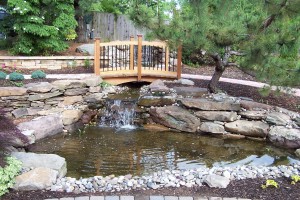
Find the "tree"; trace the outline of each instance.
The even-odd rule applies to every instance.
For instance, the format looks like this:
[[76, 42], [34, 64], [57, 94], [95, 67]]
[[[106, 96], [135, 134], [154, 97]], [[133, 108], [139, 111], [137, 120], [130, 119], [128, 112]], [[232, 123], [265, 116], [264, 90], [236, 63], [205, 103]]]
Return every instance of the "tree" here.
[[[218, 82], [224, 71], [230, 65], [235, 64], [243, 68], [249, 68], [255, 71], [260, 79], [267, 81], [272, 84], [291, 86], [300, 83], [299, 43], [300, 41], [300, 2], [296, 0], [270, 0], [266, 1], [256, 0], [251, 1], [245, 0], [234, 0], [230, 1], [222, 0], [183, 0], [179, 1], [172, 1], [169, 3], [169, 12], [164, 11], [162, 12], [165, 17], [169, 17], [168, 21], [150, 20], [146, 18], [150, 16], [143, 16], [146, 8], [141, 5], [134, 7], [135, 11], [132, 11], [131, 18], [138, 24], [148, 27], [157, 38], [171, 41], [171, 43], [178, 44], [181, 40], [185, 49], [191, 50], [204, 49], [212, 57], [215, 63], [215, 72], [208, 86], [210, 92], [216, 92]], [[236, 56], [243, 56], [243, 58], [233, 58]], [[148, 8], [149, 12], [153, 12], [153, 9]]]
[[54, 1], [48, 0], [29, 0], [25, 1], [21, 0], [8, 0], [7, 2], [8, 10], [14, 22], [13, 27], [14, 31], [17, 35], [12, 50], [14, 54], [34, 55], [43, 54], [48, 54], [63, 51], [68, 47], [66, 40], [70, 40], [75, 39], [76, 35], [75, 30], [77, 23], [74, 17], [74, 13], [73, 0], [58, 0]]

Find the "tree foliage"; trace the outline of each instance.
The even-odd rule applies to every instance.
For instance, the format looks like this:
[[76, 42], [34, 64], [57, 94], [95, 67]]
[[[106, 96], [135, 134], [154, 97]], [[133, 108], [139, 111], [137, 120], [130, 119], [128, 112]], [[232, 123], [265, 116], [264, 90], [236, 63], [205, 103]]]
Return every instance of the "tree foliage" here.
[[[300, 63], [299, 59], [300, 37], [300, 2], [296, 0], [270, 0], [266, 1], [256, 0], [251, 1], [245, 0], [234, 0], [230, 1], [220, 0], [193, 0], [161, 1], [157, 1], [157, 4], [165, 5], [159, 7], [161, 15], [155, 14], [155, 10], [142, 0], [135, 0], [136, 4], [130, 14], [131, 17], [137, 24], [148, 27], [152, 31], [152, 35], [163, 40], [169, 40], [171, 44], [178, 45], [181, 40], [184, 47], [184, 51], [191, 51], [200, 49], [204, 49], [214, 60], [216, 66], [216, 70], [208, 88], [214, 92], [218, 81], [226, 67], [235, 62], [241, 67], [248, 68], [255, 71], [260, 79], [274, 85], [292, 86], [300, 83]], [[233, 58], [238, 55], [239, 56], [243, 55], [243, 58]]]
[[11, 51], [15, 54], [33, 55], [44, 54], [48, 54], [65, 50], [68, 46], [65, 40], [70, 40], [75, 39], [76, 35], [75, 30], [77, 23], [74, 17], [74, 13], [73, 0], [57, 0], [53, 1], [49, 0], [29, 0], [25, 1], [21, 0], [8, 0], [7, 4], [10, 17], [14, 20], [13, 27], [14, 32], [17, 34], [15, 42]]

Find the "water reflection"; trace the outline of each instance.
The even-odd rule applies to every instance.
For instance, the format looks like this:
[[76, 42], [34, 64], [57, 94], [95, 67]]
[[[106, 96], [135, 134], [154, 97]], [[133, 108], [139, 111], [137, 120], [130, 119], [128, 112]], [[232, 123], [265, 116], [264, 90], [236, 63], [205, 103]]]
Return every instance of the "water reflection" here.
[[168, 132], [156, 133], [137, 129], [129, 131], [119, 131], [109, 128], [90, 127], [86, 130], [86, 134], [82, 135], [76, 133], [66, 136], [60, 135], [39, 142], [31, 147], [31, 151], [38, 152], [54, 153], [66, 158], [68, 167], [68, 176], [77, 177], [87, 177], [97, 175], [108, 175], [112, 174], [119, 175], [131, 174], [140, 175], [162, 170], [167, 169], [187, 169], [205, 166], [209, 167], [216, 166], [230, 166], [246, 164], [259, 165], [267, 165], [287, 164], [297, 162], [290, 151], [278, 148], [268, 145], [264, 142], [258, 142], [246, 140], [226, 140], [222, 139], [183, 133]]

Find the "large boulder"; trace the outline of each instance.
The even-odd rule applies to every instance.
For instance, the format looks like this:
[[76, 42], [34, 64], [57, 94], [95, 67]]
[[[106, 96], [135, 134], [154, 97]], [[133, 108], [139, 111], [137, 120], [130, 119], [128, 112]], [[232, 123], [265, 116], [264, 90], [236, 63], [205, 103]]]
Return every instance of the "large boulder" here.
[[171, 128], [186, 132], [196, 132], [196, 131], [200, 125], [200, 120], [186, 110], [182, 108], [175, 106], [167, 106], [165, 107], [159, 107], [150, 109], [150, 113], [152, 117], [153, 121], [155, 121], [155, 122]]
[[160, 106], [171, 105], [175, 103], [176, 101], [177, 100], [173, 97], [169, 96], [161, 96], [163, 97], [157, 96], [141, 96], [143, 97], [139, 98], [138, 103], [139, 106], [151, 107], [152, 106]]
[[18, 125], [18, 129], [22, 131], [25, 130], [33, 130], [36, 132], [34, 133], [37, 141], [44, 138], [50, 136], [63, 132], [63, 125], [61, 116], [59, 114], [55, 114], [53, 115], [45, 116], [36, 118], [30, 121], [21, 123]]
[[25, 85], [24, 87], [27, 88], [28, 92], [44, 93], [50, 92], [53, 88], [53, 85], [47, 82], [41, 82], [39, 83], [30, 83]]
[[223, 176], [220, 176], [218, 175], [213, 174], [211, 175], [206, 176], [205, 180], [204, 181], [209, 187], [218, 188], [226, 188], [230, 182], [230, 179]]
[[59, 173], [57, 171], [47, 168], [40, 167], [32, 170], [16, 177], [16, 182], [14, 186], [15, 191], [16, 190], [26, 191], [35, 190], [43, 190], [49, 187], [56, 182], [57, 173]]
[[273, 112], [269, 114], [268, 113], [266, 120], [268, 123], [280, 126], [283, 125], [281, 126], [287, 125], [288, 121], [289, 123], [291, 119], [290, 116], [287, 115], [279, 112]]
[[208, 90], [206, 88], [192, 87], [174, 87], [174, 89], [178, 95], [182, 95], [184, 97], [201, 97], [206, 94], [208, 94]]
[[65, 158], [59, 156], [54, 154], [40, 154], [32, 153], [18, 152], [14, 152], [10, 155], [21, 161], [24, 168], [36, 168], [40, 167], [49, 168], [58, 172], [57, 176], [60, 178], [65, 176], [67, 172], [67, 165], [65, 159]]
[[81, 80], [60, 80], [52, 82], [52, 86], [53, 85], [60, 89], [61, 90], [76, 88], [83, 88], [87, 86], [85, 82]]
[[63, 110], [62, 116], [62, 120], [64, 125], [69, 125], [73, 124], [79, 120], [83, 114], [84, 113], [80, 110], [65, 110], [64, 112]]
[[262, 137], [262, 138], [266, 137], [267, 134], [269, 129], [269, 125], [265, 123], [258, 121], [254, 121], [238, 120], [238, 121], [227, 123], [225, 125], [225, 130], [231, 132], [247, 136], [254, 137]]
[[212, 121], [232, 122], [233, 121], [237, 120], [238, 116], [236, 112], [232, 112], [218, 111], [197, 111], [199, 112], [195, 112], [195, 115], [201, 119]]
[[222, 125], [211, 122], [205, 122], [201, 124], [200, 129], [201, 132], [210, 133], [217, 134], [221, 134], [225, 133], [224, 125], [223, 127]]
[[16, 87], [2, 87], [0, 91], [0, 97], [13, 96], [21, 96], [27, 94], [27, 90], [26, 88]]
[[181, 99], [180, 102], [185, 106], [189, 108], [202, 110], [213, 111], [239, 111], [240, 109], [241, 108], [239, 103], [230, 102], [226, 101], [222, 102], [217, 102], [209, 100], [203, 99], [190, 99], [186, 98], [188, 99]]
[[277, 145], [289, 148], [300, 148], [300, 130], [298, 129], [291, 129], [281, 126], [274, 126], [276, 127], [272, 127], [268, 135], [268, 139], [273, 143]]

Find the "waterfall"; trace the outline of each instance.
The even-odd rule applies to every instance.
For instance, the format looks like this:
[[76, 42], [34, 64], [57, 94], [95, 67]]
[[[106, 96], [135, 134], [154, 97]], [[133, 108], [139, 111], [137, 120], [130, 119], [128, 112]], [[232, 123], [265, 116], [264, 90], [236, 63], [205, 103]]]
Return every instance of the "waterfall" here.
[[115, 128], [133, 129], [135, 128], [134, 124], [135, 112], [135, 102], [131, 101], [117, 100], [108, 100], [106, 104], [104, 112], [100, 120], [100, 126], [107, 126]]

